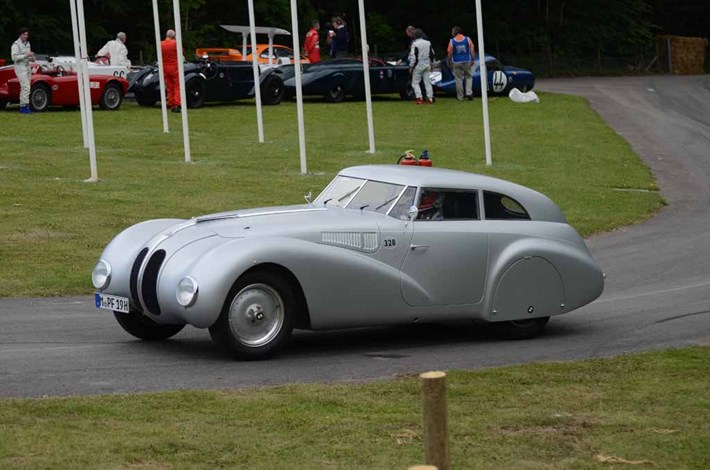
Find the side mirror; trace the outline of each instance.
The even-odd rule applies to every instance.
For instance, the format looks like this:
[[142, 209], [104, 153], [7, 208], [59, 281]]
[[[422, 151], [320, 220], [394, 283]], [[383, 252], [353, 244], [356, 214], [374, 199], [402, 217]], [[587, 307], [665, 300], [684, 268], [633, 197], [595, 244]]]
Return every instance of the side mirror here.
[[308, 204], [311, 204], [312, 202], [312, 192], [310, 189], [309, 191], [304, 197]]
[[412, 205], [413, 206], [410, 206], [407, 212], [408, 218], [408, 220], [414, 220], [418, 214], [418, 209], [416, 206]]

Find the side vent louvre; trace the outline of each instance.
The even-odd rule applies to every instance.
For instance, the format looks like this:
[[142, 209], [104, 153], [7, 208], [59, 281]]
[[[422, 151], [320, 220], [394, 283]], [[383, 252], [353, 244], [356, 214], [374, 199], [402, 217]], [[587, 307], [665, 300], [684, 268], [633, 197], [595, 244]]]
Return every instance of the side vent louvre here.
[[142, 295], [145, 305], [150, 312], [155, 315], [159, 315], [161, 312], [157, 297], [157, 288], [158, 274], [161, 266], [165, 258], [166, 254], [165, 250], [158, 250], [152, 254], [146, 266], [142, 279]]
[[148, 252], [148, 248], [144, 248], [144, 249], [140, 251], [132, 267], [129, 283], [131, 296], [131, 299], [136, 307], [138, 307], [141, 305], [138, 294], [138, 288], [137, 283], [141, 265]]

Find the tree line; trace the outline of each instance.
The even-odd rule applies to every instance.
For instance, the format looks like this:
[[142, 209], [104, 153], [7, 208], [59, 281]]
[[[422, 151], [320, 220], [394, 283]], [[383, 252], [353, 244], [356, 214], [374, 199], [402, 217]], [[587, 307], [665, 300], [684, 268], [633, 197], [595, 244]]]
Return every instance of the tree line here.
[[[619, 61], [622, 68], [641, 68], [654, 57], [653, 37], [666, 29], [664, 23], [678, 23], [687, 26], [693, 17], [707, 18], [709, 1], [701, 0], [482, 0], [486, 52], [497, 56], [505, 62], [526, 67], [540, 74], [601, 71], [610, 60]], [[444, 54], [452, 26], [457, 23], [477, 44], [475, 0], [438, 0], [434, 2], [397, 1], [377, 2], [365, 1], [367, 16], [367, 31], [371, 52], [384, 56], [402, 53], [409, 44], [403, 29], [411, 24], [421, 28], [427, 33], [440, 57]], [[127, 32], [129, 55], [134, 63], [148, 63], [155, 60], [152, 0], [84, 0], [87, 34], [90, 53], [94, 53], [119, 31]], [[53, 0], [34, 0], [30, 2], [0, 0], [0, 35], [6, 46], [0, 57], [9, 58], [9, 49], [19, 27], [26, 26], [32, 30], [31, 42], [36, 53], [73, 53], [72, 31], [68, 2]], [[247, 2], [230, 0], [181, 0], [181, 16], [185, 50], [189, 52], [198, 47], [224, 47], [237, 45], [238, 37], [221, 29], [219, 24], [248, 24]], [[332, 16], [341, 16], [347, 23], [352, 38], [351, 53], [360, 54], [358, 0], [298, 0], [300, 34], [304, 35], [313, 19], [320, 19], [324, 28]], [[257, 25], [274, 26], [291, 30], [290, 0], [253, 0]], [[174, 24], [172, 0], [159, 0], [160, 21], [163, 31]], [[689, 16], [689, 21], [678, 22], [675, 13]], [[325, 47], [325, 28], [320, 37]], [[280, 42], [288, 44], [289, 38], [280, 38]]]

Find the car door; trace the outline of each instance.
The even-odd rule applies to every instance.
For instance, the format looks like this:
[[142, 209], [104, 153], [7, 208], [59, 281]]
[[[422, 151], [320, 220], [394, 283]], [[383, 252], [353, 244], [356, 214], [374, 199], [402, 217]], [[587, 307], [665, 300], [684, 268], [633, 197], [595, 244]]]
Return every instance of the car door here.
[[485, 287], [488, 258], [488, 234], [483, 230], [479, 216], [478, 192], [469, 190], [435, 190], [444, 197], [437, 209], [440, 214], [431, 216], [428, 212], [433, 209], [427, 206], [426, 196], [433, 191], [425, 189], [420, 192], [418, 218], [412, 222], [413, 236], [402, 269], [401, 293], [406, 303], [412, 306], [436, 306], [474, 304], [481, 301]]

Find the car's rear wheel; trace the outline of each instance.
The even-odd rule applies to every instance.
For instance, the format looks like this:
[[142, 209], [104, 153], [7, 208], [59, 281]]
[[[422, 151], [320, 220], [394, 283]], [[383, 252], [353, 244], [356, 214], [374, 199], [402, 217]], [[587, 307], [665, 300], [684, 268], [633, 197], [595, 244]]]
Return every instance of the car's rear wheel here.
[[506, 321], [492, 323], [492, 327], [497, 335], [505, 339], [514, 340], [519, 340], [531, 338], [537, 336], [542, 332], [549, 320], [549, 317], [542, 317], [540, 318], [536, 318], [524, 320]]
[[282, 347], [289, 337], [293, 328], [297, 305], [293, 290], [287, 281], [275, 273], [264, 270], [260, 270], [245, 274], [236, 282], [230, 291], [218, 320], [209, 329], [212, 339], [230, 354], [240, 359], [249, 360], [265, 359]]
[[154, 106], [157, 101], [157, 99], [153, 97], [146, 96], [145, 94], [139, 92], [135, 92], [134, 94], [135, 100], [140, 106], [149, 107]]
[[123, 329], [134, 337], [147, 341], [164, 340], [173, 336], [182, 330], [185, 325], [160, 325], [142, 314], [134, 312], [130, 313], [114, 312], [114, 316]]
[[30, 92], [30, 104], [32, 111], [37, 112], [43, 112], [47, 110], [51, 103], [51, 97], [50, 90], [48, 86], [42, 83], [38, 83], [33, 85]]
[[186, 97], [188, 105], [188, 108], [199, 108], [204, 104], [206, 96], [206, 88], [204, 80], [200, 78], [194, 77], [186, 81]]
[[113, 111], [119, 109], [121, 105], [123, 98], [123, 92], [120, 86], [116, 83], [109, 83], [105, 87], [100, 99], [99, 105], [101, 109]]
[[339, 103], [343, 101], [345, 96], [344, 91], [341, 85], [335, 85], [330, 88], [324, 97], [326, 101], [333, 103]]
[[283, 98], [285, 92], [282, 78], [275, 75], [271, 75], [264, 80], [260, 87], [262, 102], [265, 105], [279, 105]]

